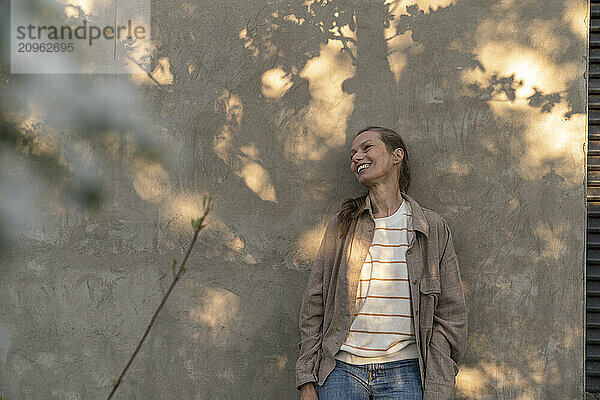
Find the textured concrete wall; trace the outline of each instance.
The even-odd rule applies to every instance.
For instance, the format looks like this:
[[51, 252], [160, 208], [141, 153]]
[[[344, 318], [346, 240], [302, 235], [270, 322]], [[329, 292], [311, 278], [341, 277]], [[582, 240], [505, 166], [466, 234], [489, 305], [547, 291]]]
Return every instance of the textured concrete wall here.
[[[299, 302], [327, 217], [347, 197], [362, 192], [349, 171], [348, 144], [356, 130], [370, 123], [395, 128], [407, 141], [413, 177], [409, 193], [424, 206], [439, 212], [451, 224], [469, 310], [470, 334], [467, 357], [457, 378], [458, 399], [578, 399], [584, 395], [584, 283], [587, 2], [570, 0], [502, 1], [448, 0], [377, 1], [331, 1], [324, 6], [287, 2], [197, 2], [156, 0], [152, 4], [154, 48], [151, 75], [77, 77], [79, 84], [91, 91], [112, 82], [135, 93], [146, 110], [130, 120], [149, 120], [158, 133], [163, 158], [155, 163], [137, 159], [127, 133], [101, 133], [106, 140], [85, 157], [106, 160], [98, 170], [107, 190], [104, 208], [94, 214], [60, 204], [42, 178], [34, 176], [24, 183], [37, 200], [26, 224], [3, 252], [0, 268], [0, 395], [7, 399], [104, 399], [171, 281], [171, 258], [180, 258], [192, 235], [189, 220], [197, 211], [201, 194], [212, 191], [216, 205], [191, 257], [188, 272], [179, 283], [119, 391], [119, 399], [297, 399], [293, 370], [297, 355]], [[12, 111], [41, 131], [49, 129], [22, 97], [10, 103]], [[51, 77], [67, 85], [74, 77]]]

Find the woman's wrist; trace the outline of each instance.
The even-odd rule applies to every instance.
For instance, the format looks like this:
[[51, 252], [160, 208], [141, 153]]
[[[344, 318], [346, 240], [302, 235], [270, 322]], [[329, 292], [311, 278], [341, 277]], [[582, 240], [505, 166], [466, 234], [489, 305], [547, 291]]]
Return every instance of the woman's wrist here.
[[308, 382], [299, 387], [301, 392], [308, 390], [313, 390], [315, 389], [314, 384], [313, 382]]

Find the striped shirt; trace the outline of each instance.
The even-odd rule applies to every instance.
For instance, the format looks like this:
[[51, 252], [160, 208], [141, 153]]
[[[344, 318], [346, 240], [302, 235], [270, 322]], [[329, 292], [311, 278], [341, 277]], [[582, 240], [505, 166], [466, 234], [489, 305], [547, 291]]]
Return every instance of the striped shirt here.
[[395, 213], [387, 217], [375, 218], [375, 229], [372, 243], [361, 270], [360, 282], [357, 289], [357, 314], [350, 328], [347, 338], [336, 355], [336, 359], [354, 364], [362, 364], [378, 362], [386, 362], [418, 357], [412, 313], [409, 283], [406, 262], [406, 251], [413, 237], [411, 211], [409, 201], [404, 201]]

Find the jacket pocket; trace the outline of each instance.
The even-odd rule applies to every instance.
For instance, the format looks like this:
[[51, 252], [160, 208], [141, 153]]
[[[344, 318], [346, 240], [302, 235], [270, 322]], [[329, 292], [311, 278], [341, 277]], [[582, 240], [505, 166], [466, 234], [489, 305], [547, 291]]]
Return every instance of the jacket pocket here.
[[[431, 330], [432, 328], [434, 311], [441, 291], [440, 281], [438, 277], [429, 276], [425, 276], [421, 279], [419, 288], [420, 292], [420, 325], [422, 329]], [[425, 343], [429, 343], [427, 339]]]
[[420, 284], [420, 292], [427, 295], [432, 294], [440, 294], [441, 292], [440, 280], [439, 277], [430, 276], [426, 276], [421, 279]]
[[447, 355], [436, 346], [430, 343], [427, 356], [424, 386], [423, 400], [455, 400], [455, 376], [459, 370], [453, 359]]
[[459, 368], [455, 361], [450, 356], [446, 354], [431, 342], [429, 345], [428, 353], [428, 357], [426, 365], [427, 372], [426, 377], [431, 380], [451, 386], [455, 386], [455, 377], [458, 373]]

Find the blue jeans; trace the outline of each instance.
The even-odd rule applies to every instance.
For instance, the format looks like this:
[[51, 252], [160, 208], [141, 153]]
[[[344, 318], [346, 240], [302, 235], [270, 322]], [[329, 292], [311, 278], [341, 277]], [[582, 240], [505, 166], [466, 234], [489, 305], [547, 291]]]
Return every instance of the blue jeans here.
[[383, 363], [375, 363], [363, 365], [354, 365], [335, 359], [336, 366], [328, 376], [322, 386], [316, 385], [319, 400], [422, 400], [422, 389], [418, 359], [414, 358]]

